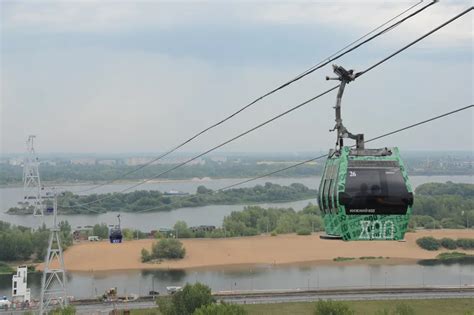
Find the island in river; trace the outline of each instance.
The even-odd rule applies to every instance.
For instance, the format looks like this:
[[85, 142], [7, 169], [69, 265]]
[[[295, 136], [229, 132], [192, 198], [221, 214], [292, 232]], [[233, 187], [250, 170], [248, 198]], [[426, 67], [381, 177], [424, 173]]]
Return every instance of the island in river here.
[[[215, 191], [204, 186], [199, 186], [195, 194], [184, 195], [178, 194], [169, 194], [154, 190], [143, 190], [124, 193], [118, 192], [103, 194], [79, 195], [69, 192], [65, 192], [58, 197], [58, 212], [61, 214], [77, 214], [104, 213], [109, 211], [124, 212], [135, 212], [164, 211], [189, 207], [197, 207], [211, 205], [254, 204], [261, 203], [279, 203], [311, 199], [316, 197], [317, 191], [299, 183], [294, 183], [288, 186], [284, 186], [267, 182], [263, 185], [257, 185], [251, 188], [237, 188]], [[22, 204], [18, 207], [12, 207], [6, 213], [13, 214], [33, 214], [33, 209], [26, 204]]]

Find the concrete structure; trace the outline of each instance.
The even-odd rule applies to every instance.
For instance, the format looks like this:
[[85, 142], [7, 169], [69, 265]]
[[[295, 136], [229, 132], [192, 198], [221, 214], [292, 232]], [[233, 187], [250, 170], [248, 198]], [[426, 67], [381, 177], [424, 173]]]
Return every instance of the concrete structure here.
[[27, 266], [18, 266], [17, 269], [17, 274], [12, 276], [12, 298], [13, 302], [30, 302], [30, 290], [27, 286]]

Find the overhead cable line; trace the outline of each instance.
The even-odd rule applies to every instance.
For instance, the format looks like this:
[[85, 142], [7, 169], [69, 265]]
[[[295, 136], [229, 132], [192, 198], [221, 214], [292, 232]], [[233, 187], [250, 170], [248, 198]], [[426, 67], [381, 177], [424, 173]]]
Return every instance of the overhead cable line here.
[[[435, 120], [443, 118], [468, 109], [474, 106], [474, 105], [469, 105], [437, 116], [436, 116], [395, 130], [367, 140], [363, 143], [368, 143], [409, 129], [431, 122]], [[284, 168], [268, 173], [261, 175], [218, 189], [217, 191], [223, 191], [243, 184], [276, 174], [284, 171], [290, 169], [309, 163], [328, 156], [328, 154], [324, 154], [314, 158], [300, 162]], [[140, 213], [152, 211], [161, 208], [163, 205], [157, 206], [148, 208], [134, 212], [135, 213]], [[180, 204], [187, 199], [172, 202], [172, 203], [168, 205], [176, 205]], [[186, 199], [192, 198], [191, 196]]]
[[[449, 112], [442, 114], [436, 116], [413, 124], [397, 129], [364, 141], [364, 143], [368, 143], [406, 130], [440, 119], [454, 114], [468, 109], [473, 107], [473, 104], [467, 106], [453, 110]], [[220, 188], [216, 191], [222, 191], [254, 181], [263, 178], [268, 177], [281, 172], [315, 161], [324, 158], [328, 156], [328, 154], [324, 154], [289, 166], [264, 174], [248, 179], [241, 181], [237, 183]], [[161, 208], [163, 205], [148, 208], [134, 212], [135, 213], [140, 213], [152, 211]], [[184, 200], [179, 200], [167, 205], [174, 205], [181, 204]], [[94, 211], [81, 205], [77, 205], [78, 207], [82, 207], [90, 210], [99, 214], [103, 214], [102, 212]], [[188, 199], [193, 197], [191, 195]]]
[[[291, 165], [281, 169], [277, 170], [264, 174], [245, 180], [239, 182], [234, 184], [223, 187], [218, 189], [218, 191], [226, 190], [237, 186], [263, 178], [268, 177], [281, 172], [315, 161], [324, 158], [328, 156], [328, 154], [325, 154]], [[394, 134], [425, 124], [444, 117], [449, 116], [454, 114], [468, 109], [473, 107], [472, 104], [467, 106], [442, 114], [428, 119], [396, 130], [392, 131], [370, 139], [363, 142], [366, 143], [371, 142]]]
[[[423, 0], [411, 6], [387, 21], [335, 52], [297, 76], [262, 95], [223, 119], [202, 130], [183, 142], [164, 153], [132, 170], [128, 171], [113, 179], [101, 184], [82, 190], [76, 191], [76, 193], [87, 192], [112, 183], [140, 170], [169, 155], [208, 131], [224, 123], [258, 102], [280, 90], [303, 78], [308, 75], [334, 61], [385, 33], [398, 26], [410, 18], [416, 15], [437, 2], [436, 0], [435, 0], [400, 20], [385, 28], [361, 42], [360, 41], [388, 24], [414, 8], [423, 2]], [[359, 42], [361, 43], [349, 49], [348, 48]]]
[[[339, 85], [334, 87], [280, 114], [230, 139], [220, 144], [177, 165], [152, 177], [144, 180], [127, 188], [118, 192], [124, 192], [137, 187], [149, 181], [157, 178], [181, 167], [227, 144], [277, 119], [301, 107], [339, 87]], [[366, 73], [410, 47], [416, 43], [444, 27], [467, 13], [473, 9], [472, 7], [464, 11], [417, 39], [406, 45], [392, 54], [371, 66], [365, 70], [356, 74], [358, 77]], [[105, 199], [111, 198], [114, 195], [110, 195], [103, 198], [100, 198], [90, 202], [81, 205], [87, 205], [95, 203]]]
[[[190, 158], [185, 161], [174, 166], [150, 178], [141, 181], [135, 184], [124, 189], [119, 191], [119, 194], [130, 190], [144, 184], [149, 181], [157, 178], [175, 170], [215, 150], [248, 134], [288, 114], [300, 108], [321, 97], [338, 88], [339, 88], [339, 84], [305, 101], [293, 107], [286, 111], [275, 116], [244, 132], [211, 148], [204, 152]], [[97, 199], [93, 201], [81, 204], [83, 206], [91, 204], [107, 199], [111, 198], [113, 195], [113, 193], [102, 198]], [[71, 208], [75, 206], [70, 206], [65, 208]]]

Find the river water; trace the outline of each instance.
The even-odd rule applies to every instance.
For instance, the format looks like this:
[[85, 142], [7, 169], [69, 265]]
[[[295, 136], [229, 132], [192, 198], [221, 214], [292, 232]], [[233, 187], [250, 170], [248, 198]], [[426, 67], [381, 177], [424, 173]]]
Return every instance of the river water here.
[[[202, 282], [211, 287], [212, 291], [233, 291], [315, 289], [371, 287], [422, 286], [474, 286], [474, 265], [461, 265], [457, 264], [448, 266], [442, 265], [432, 266], [410, 265], [379, 265], [375, 264], [359, 265], [339, 265], [335, 263], [327, 266], [310, 265], [292, 266], [259, 266], [234, 269], [228, 268], [216, 268], [185, 271], [181, 270], [167, 271], [159, 270], [149, 271], [79, 272], [67, 273], [68, 293], [76, 298], [89, 298], [103, 294], [106, 289], [117, 287], [119, 294], [132, 294], [147, 295], [149, 291], [154, 289], [162, 294], [166, 294], [166, 286], [182, 286], [186, 283]], [[38, 298], [40, 293], [41, 273], [33, 273], [28, 275], [28, 285], [31, 289], [33, 298]], [[11, 297], [11, 275], [0, 275], [0, 296]]]
[[[224, 217], [234, 211], [241, 211], [245, 205], [213, 205], [193, 208], [182, 208], [169, 211], [142, 213], [138, 214], [126, 213], [121, 213], [122, 226], [128, 228], [135, 228], [146, 231], [173, 226], [176, 221], [183, 220], [190, 226], [201, 225], [211, 225], [220, 226]], [[10, 207], [16, 206], [18, 201], [22, 200], [23, 191], [21, 187], [0, 188], [0, 220], [29, 227], [39, 227], [44, 221], [47, 225], [51, 224], [52, 217], [39, 218], [30, 216], [9, 215], [5, 213]], [[218, 189], [235, 183], [243, 179], [208, 179], [202, 180], [168, 181], [148, 183], [138, 187], [134, 190], [158, 190], [162, 191], [177, 190], [194, 194], [200, 184], [212, 189]], [[99, 223], [115, 224], [117, 213], [111, 212], [105, 214], [75, 215], [60, 215], [58, 220], [68, 220], [73, 227], [92, 225]], [[251, 187], [255, 185], [270, 182], [282, 185], [288, 185], [292, 183], [301, 183], [316, 190], [320, 181], [320, 177], [291, 178], [265, 178], [242, 185], [242, 187]], [[427, 182], [445, 182], [450, 181], [458, 183], [474, 183], [474, 178], [470, 176], [411, 176], [411, 183], [415, 187]], [[296, 210], [300, 210], [310, 202], [316, 203], [316, 196], [314, 199], [276, 204], [268, 203], [260, 205], [264, 207], [291, 207]], [[104, 186], [86, 193], [104, 193], [120, 191], [132, 185], [131, 182]], [[94, 185], [76, 185], [72, 186], [58, 186], [59, 190], [79, 191], [94, 187]]]
[[[226, 268], [217, 268], [182, 271], [122, 271], [100, 272], [78, 272], [68, 273], [68, 294], [80, 298], [93, 297], [103, 293], [107, 288], [118, 287], [120, 294], [133, 293], [144, 295], [153, 289], [162, 293], [166, 292], [166, 286], [180, 286], [188, 282], [192, 283], [198, 281], [209, 285], [213, 291], [240, 290], [262, 290], [355, 287], [446, 285], [455, 286], [474, 285], [474, 265], [431, 266], [409, 265], [376, 265], [369, 262], [365, 265], [340, 265], [336, 263], [326, 266], [261, 266], [236, 269]], [[170, 211], [135, 214], [122, 213], [122, 226], [147, 231], [161, 227], [170, 227], [178, 220], [184, 220], [190, 225], [210, 224], [219, 226], [224, 216], [243, 209], [243, 205], [219, 205], [178, 209]], [[0, 219], [14, 224], [35, 227], [41, 224], [43, 219], [29, 216], [6, 215], [5, 211], [16, 204], [22, 197], [22, 187], [0, 189]], [[171, 181], [145, 184], [138, 189], [167, 191], [172, 189], [193, 193], [200, 184], [212, 189], [217, 189], [239, 181], [235, 179], [210, 179], [204, 180]], [[115, 223], [116, 212], [97, 215], [69, 215], [59, 216], [61, 220], [68, 220], [73, 227], [101, 223]], [[243, 185], [248, 187], [269, 182], [285, 185], [298, 182], [312, 188], [317, 188], [321, 177], [309, 177], [305, 178], [268, 178]], [[444, 182], [473, 183], [473, 176], [412, 176], [411, 181], [414, 187], [427, 182]], [[39, 296], [41, 274], [34, 273], [29, 275], [28, 282], [34, 298]], [[276, 204], [261, 204], [265, 206], [291, 207], [299, 211], [310, 202], [316, 203], [316, 199]], [[11, 275], [0, 275], [0, 295], [11, 296]], [[99, 193], [119, 191], [131, 185], [131, 183], [109, 185], [93, 191]], [[88, 185], [58, 187], [72, 191], [83, 190], [94, 186]], [[45, 223], [50, 224], [51, 217], [45, 217]]]

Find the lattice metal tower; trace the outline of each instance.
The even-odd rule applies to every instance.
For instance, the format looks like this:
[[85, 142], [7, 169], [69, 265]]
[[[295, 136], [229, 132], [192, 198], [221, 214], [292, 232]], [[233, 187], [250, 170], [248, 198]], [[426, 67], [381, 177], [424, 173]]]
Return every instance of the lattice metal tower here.
[[57, 220], [57, 194], [54, 188], [52, 192], [53, 204], [53, 226], [50, 230], [50, 234], [48, 248], [43, 273], [42, 280], [40, 308], [40, 315], [46, 314], [53, 301], [57, 302], [57, 306], [64, 307], [68, 305], [66, 286], [67, 282], [62, 249], [60, 239], [60, 229]]
[[38, 158], [36, 155], [34, 147], [34, 140], [36, 136], [30, 134], [26, 143], [27, 145], [27, 150], [26, 155], [24, 159], [23, 178], [24, 190], [24, 201], [28, 202], [29, 206], [33, 206], [33, 214], [36, 216], [43, 216], [43, 206], [41, 194], [41, 184], [38, 166], [39, 164]]

